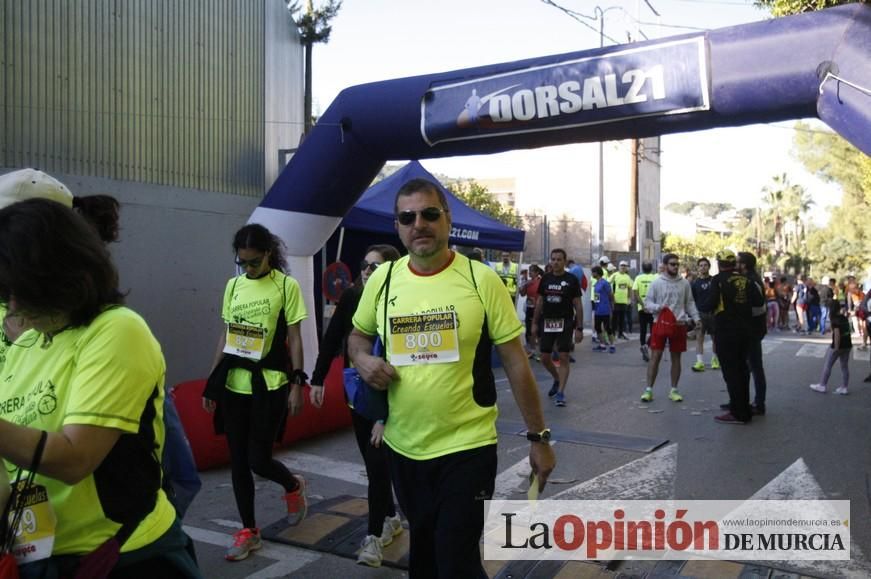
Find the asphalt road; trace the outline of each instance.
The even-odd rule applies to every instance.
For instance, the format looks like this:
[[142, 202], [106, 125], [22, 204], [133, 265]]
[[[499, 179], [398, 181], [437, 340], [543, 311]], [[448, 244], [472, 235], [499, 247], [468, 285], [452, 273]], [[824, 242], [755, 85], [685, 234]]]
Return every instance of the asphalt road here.
[[[690, 372], [690, 366], [695, 359], [693, 343], [683, 360], [682, 403], [668, 401], [668, 353], [663, 363], [650, 405], [638, 401], [644, 386], [646, 364], [640, 358], [637, 341], [619, 343], [616, 354], [592, 353], [589, 335], [578, 349], [569, 382], [566, 408], [553, 407], [545, 393], [550, 381], [541, 365], [532, 363], [541, 387], [548, 426], [568, 431], [587, 431], [666, 439], [668, 443], [649, 453], [556, 440], [558, 466], [541, 498], [658, 498], [697, 499], [822, 498], [851, 500], [852, 563], [836, 567], [810, 562], [793, 570], [811, 576], [870, 576], [871, 566], [865, 556], [871, 554], [871, 450], [868, 418], [871, 414], [871, 385], [861, 381], [869, 372], [868, 351], [853, 350], [849, 396], [838, 396], [831, 392], [841, 379], [838, 367], [833, 371], [829, 394], [815, 393], [807, 385], [818, 380], [828, 339], [775, 333], [763, 342], [768, 383], [767, 414], [746, 426], [721, 425], [712, 420], [727, 397], [720, 371]], [[183, 522], [196, 541], [201, 567], [208, 578], [325, 577], [402, 577], [406, 574], [391, 568], [372, 569], [356, 565], [352, 560], [273, 543], [247, 560], [230, 564], [221, 557], [238, 520], [227, 469], [203, 473], [204, 487]], [[346, 494], [365, 497], [365, 473], [350, 430], [302, 442], [278, 456], [308, 478], [311, 502]], [[497, 496], [522, 499], [528, 444], [518, 436], [500, 433]], [[282, 516], [278, 485], [258, 480], [257, 509], [262, 527]], [[501, 421], [521, 420], [501, 371], [496, 370]]]

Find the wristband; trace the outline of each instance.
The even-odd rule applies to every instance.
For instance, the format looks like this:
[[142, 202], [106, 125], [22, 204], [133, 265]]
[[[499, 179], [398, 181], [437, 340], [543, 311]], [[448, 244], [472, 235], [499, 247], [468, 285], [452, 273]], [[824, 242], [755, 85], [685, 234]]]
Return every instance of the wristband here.
[[301, 369], [296, 369], [291, 373], [290, 380], [291, 384], [296, 385], [304, 385], [308, 378], [307, 374]]

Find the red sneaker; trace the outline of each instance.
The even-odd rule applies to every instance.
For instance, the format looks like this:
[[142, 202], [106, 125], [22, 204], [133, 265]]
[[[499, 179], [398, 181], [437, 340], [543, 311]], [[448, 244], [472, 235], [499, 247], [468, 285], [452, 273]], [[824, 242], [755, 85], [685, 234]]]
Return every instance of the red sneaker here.
[[296, 490], [285, 494], [284, 499], [287, 505], [288, 521], [291, 526], [296, 526], [305, 518], [307, 511], [307, 502], [305, 493], [306, 487], [306, 480], [300, 475], [293, 475], [298, 482], [298, 486]]

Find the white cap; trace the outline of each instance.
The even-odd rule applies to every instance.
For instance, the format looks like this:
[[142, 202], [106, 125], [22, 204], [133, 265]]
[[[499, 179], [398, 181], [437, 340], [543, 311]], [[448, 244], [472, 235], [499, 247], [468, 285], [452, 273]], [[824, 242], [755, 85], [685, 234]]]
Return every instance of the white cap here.
[[607, 268], [609, 272], [617, 271], [616, 270], [617, 268], [612, 264], [608, 264]]
[[73, 195], [67, 187], [56, 179], [41, 171], [27, 168], [0, 175], [0, 209], [17, 202], [33, 198], [42, 198], [52, 200], [71, 208], [73, 203]]
[[619, 266], [627, 266], [629, 265], [627, 261], [623, 260], [622, 259], [619, 263]]
[[610, 262], [610, 260], [607, 255], [603, 255], [598, 259], [599, 264], [609, 264]]

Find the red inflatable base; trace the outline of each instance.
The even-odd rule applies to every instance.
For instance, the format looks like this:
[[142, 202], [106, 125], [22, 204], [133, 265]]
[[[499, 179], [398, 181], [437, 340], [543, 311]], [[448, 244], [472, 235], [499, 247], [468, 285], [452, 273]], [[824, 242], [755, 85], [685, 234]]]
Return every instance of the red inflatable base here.
[[[202, 406], [202, 394], [206, 380], [195, 380], [178, 384], [173, 391], [174, 401], [191, 446], [198, 470], [220, 467], [229, 463], [229, 454], [225, 436], [214, 434], [212, 415], [205, 411]], [[340, 356], [334, 359], [325, 382], [324, 404], [321, 409], [314, 408], [309, 401], [309, 388], [304, 389], [305, 403], [301, 414], [288, 420], [281, 446], [286, 446], [296, 441], [350, 426], [351, 422], [350, 410], [345, 403], [342, 380], [343, 360]]]

